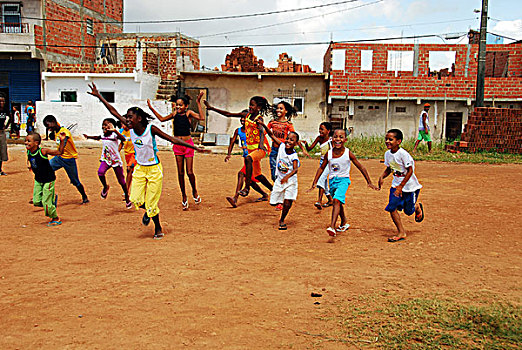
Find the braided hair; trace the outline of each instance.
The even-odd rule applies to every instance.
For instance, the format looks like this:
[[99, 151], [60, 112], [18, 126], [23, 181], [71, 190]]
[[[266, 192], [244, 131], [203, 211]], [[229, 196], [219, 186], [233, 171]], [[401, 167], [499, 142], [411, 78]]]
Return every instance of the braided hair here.
[[153, 119], [151, 116], [142, 109], [139, 107], [135, 107], [137, 106], [129, 108], [127, 113], [132, 112], [141, 118], [140, 123], [143, 127], [146, 127], [148, 125], [149, 121]]
[[250, 99], [250, 100], [255, 102], [256, 104], [259, 108], [259, 114], [263, 116], [267, 115], [271, 107], [271, 106], [266, 98], [261, 96], [255, 96]]

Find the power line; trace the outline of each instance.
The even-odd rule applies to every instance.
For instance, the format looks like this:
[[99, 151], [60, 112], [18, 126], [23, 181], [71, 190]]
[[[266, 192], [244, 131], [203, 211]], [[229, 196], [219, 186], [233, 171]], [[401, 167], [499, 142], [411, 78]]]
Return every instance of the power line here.
[[[221, 16], [185, 19], [163, 20], [137, 21], [99, 21], [93, 20], [93, 23], [122, 24], [151, 24], [174, 23], [181, 23], [196, 22], [220, 20], [255, 17], [301, 11], [316, 9], [340, 5], [358, 1], [360, 0], [345, 0], [332, 3], [284, 10], [272, 11], [257, 13], [238, 15]], [[30, 17], [22, 16], [22, 18], [27, 19], [56, 22], [86, 22], [86, 20], [70, 20], [46, 18]]]
[[255, 30], [268, 28], [280, 25], [288, 24], [306, 20], [325, 16], [360, 8], [382, 2], [383, 0], [379, 0], [372, 2], [345, 9], [340, 10], [323, 14], [307, 17], [289, 21], [276, 23], [252, 28], [246, 28], [232, 31], [224, 32], [213, 34], [198, 36], [195, 37], [199, 38], [213, 37], [217, 36], [229, 34], [241, 32], [251, 31]]

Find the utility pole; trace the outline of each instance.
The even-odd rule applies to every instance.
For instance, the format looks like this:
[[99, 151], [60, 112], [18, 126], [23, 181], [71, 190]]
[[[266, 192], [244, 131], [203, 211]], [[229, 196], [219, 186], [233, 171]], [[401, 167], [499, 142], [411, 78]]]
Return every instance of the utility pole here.
[[484, 107], [484, 96], [485, 74], [486, 49], [486, 45], [488, 10], [488, 0], [482, 0], [482, 7], [480, 29], [479, 53], [478, 56], [477, 79], [476, 86], [476, 98], [475, 107]]

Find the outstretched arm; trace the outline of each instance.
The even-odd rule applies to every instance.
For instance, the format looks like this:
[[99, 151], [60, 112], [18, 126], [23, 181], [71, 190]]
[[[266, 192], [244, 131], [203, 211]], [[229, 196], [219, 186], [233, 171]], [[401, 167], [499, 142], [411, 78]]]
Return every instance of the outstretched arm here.
[[83, 134], [83, 136], [87, 139], [97, 140], [97, 141], [101, 140], [101, 136], [97, 135], [98, 136], [90, 136], [86, 134]]
[[317, 137], [316, 138], [311, 145], [307, 145], [309, 144], [305, 141], [304, 142], [305, 147], [307, 151], [311, 151], [317, 144], [319, 140], [319, 136]]
[[154, 125], [151, 126], [151, 131], [153, 135], [157, 136], [166, 140], [172, 143], [181, 145], [195, 150], [198, 152], [209, 153], [212, 151], [203, 148], [201, 147], [197, 147], [186, 142], [179, 138], [172, 136], [169, 135], [160, 130], [159, 128]]
[[155, 110], [152, 105], [150, 99], [147, 99], [147, 104], [152, 113], [156, 116], [156, 118], [162, 122], [164, 122], [173, 119], [175, 115], [175, 111], [164, 117]]
[[380, 188], [375, 186], [372, 182], [370, 177], [365, 167], [362, 165], [351, 151], [349, 151], [349, 156], [351, 161], [359, 170], [366, 180], [369, 188], [376, 190], [379, 190]]
[[209, 102], [205, 100], [203, 101], [208, 111], [214, 111], [226, 117], [237, 117], [239, 118], [245, 115], [242, 113], [235, 113], [219, 109], [216, 108], [212, 106], [208, 103]]
[[87, 92], [89, 94], [93, 96], [98, 98], [101, 101], [111, 114], [123, 123], [127, 123], [124, 117], [118, 113], [118, 111], [108, 102], [101, 95], [98, 90], [95, 84], [96, 83], [93, 83], [88, 86], [92, 90]]

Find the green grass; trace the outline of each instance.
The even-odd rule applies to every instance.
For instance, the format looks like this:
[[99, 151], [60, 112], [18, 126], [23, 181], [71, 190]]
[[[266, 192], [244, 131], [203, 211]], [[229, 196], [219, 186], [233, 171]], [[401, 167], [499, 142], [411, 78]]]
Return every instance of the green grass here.
[[518, 349], [522, 343], [522, 307], [506, 302], [501, 302], [493, 298], [482, 295], [468, 296], [458, 296], [454, 298], [431, 296], [419, 298], [404, 298], [398, 295], [384, 294], [356, 298], [339, 304], [327, 311], [322, 320], [335, 322], [339, 327], [332, 328], [332, 334], [321, 335], [322, 339], [330, 341], [348, 342], [361, 346], [369, 346], [373, 348], [420, 349]]
[[[418, 147], [417, 152], [414, 156], [415, 160], [439, 161], [446, 162], [457, 162], [501, 164], [508, 163], [522, 164], [522, 155], [511, 154], [507, 153], [500, 153], [492, 151], [482, 151], [474, 153], [449, 153], [444, 150], [444, 143], [434, 141], [432, 151], [429, 155], [426, 143], [422, 142]], [[357, 158], [366, 159], [384, 159], [384, 154], [387, 150], [383, 137], [349, 137], [346, 146], [355, 154]], [[415, 143], [415, 139], [408, 139], [403, 141], [401, 146], [411, 154]], [[318, 146], [309, 153], [312, 155], [319, 152]]]

